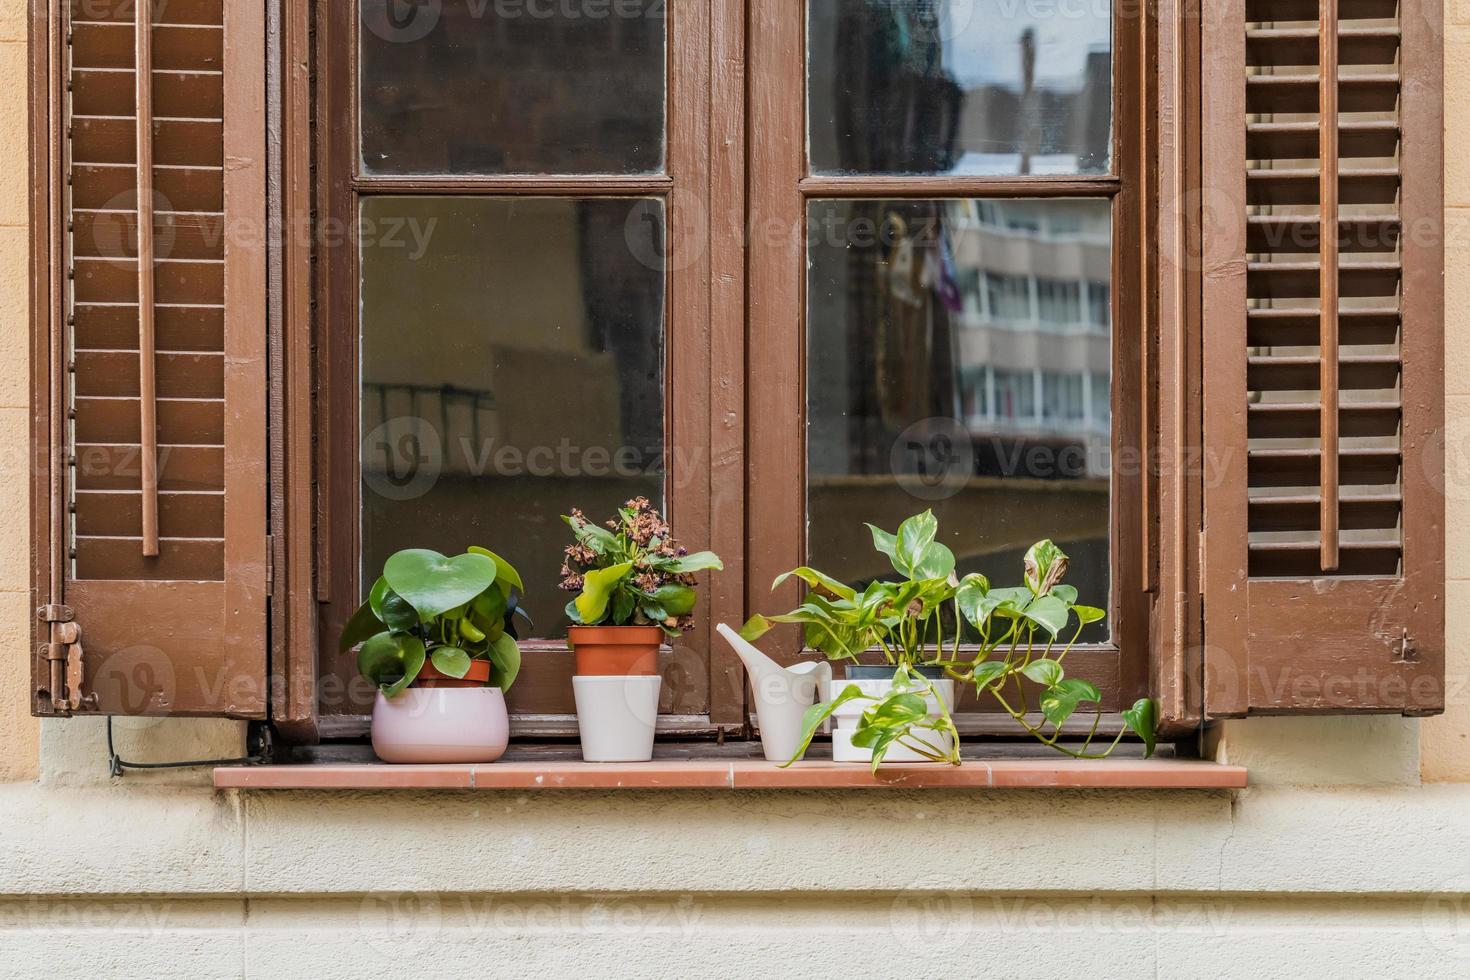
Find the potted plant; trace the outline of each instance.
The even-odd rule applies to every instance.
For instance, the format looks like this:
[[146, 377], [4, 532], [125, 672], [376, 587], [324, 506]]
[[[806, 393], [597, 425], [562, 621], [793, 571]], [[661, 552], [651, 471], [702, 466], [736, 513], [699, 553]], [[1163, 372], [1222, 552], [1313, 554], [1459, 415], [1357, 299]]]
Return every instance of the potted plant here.
[[[1123, 713], [1125, 728], [1105, 749], [1093, 749], [1101, 714], [1101, 693], [1089, 680], [1065, 676], [1064, 659], [1088, 624], [1103, 620], [1103, 610], [1077, 603], [1077, 589], [1062, 583], [1069, 558], [1049, 539], [1037, 543], [1025, 554], [1023, 586], [994, 589], [983, 575], [956, 576], [953, 552], [937, 541], [938, 524], [931, 511], [907, 519], [893, 535], [869, 524], [875, 548], [888, 557], [899, 579], [872, 583], [861, 592], [815, 569], [801, 568], [777, 579], [772, 588], [795, 576], [810, 587], [802, 605], [783, 616], [753, 616], [740, 633], [753, 642], [780, 622], [802, 624], [807, 643], [834, 660], [849, 660], [849, 682], [840, 693], [806, 711], [800, 747], [790, 762], [802, 756], [819, 726], [835, 718], [834, 760], [869, 761], [875, 769], [886, 760], [960, 763], [959, 736], [952, 717], [954, 683], [973, 686], [980, 695], [991, 697], [1027, 733], [1055, 750], [1079, 758], [1103, 758], [1114, 750], [1127, 730], [1140, 736], [1150, 756], [1155, 745], [1155, 705], [1145, 698]], [[1060, 742], [1064, 724], [1084, 705], [1093, 705], [1094, 721], [1080, 747]], [[876, 669], [855, 664], [859, 655], [874, 647], [882, 652], [886, 663]], [[1029, 705], [1023, 680], [1041, 687], [1037, 718]], [[965, 623], [973, 627], [976, 642], [962, 646]]]
[[516, 568], [494, 553], [477, 547], [451, 558], [434, 551], [418, 549], [400, 551], [388, 559], [366, 602], [348, 620], [339, 642], [342, 652], [359, 645], [358, 666], [363, 676], [378, 686], [372, 719], [372, 740], [375, 754], [390, 763], [469, 763], [494, 761], [505, 752], [510, 730], [504, 697], [519, 673], [521, 658], [513, 623], [523, 585]]
[[661, 680], [658, 673], [658, 652], [665, 636], [677, 636], [693, 628], [695, 573], [724, 567], [713, 552], [690, 554], [677, 544], [667, 523], [645, 497], [628, 501], [606, 525], [595, 524], [576, 508], [564, 518], [575, 539], [565, 550], [561, 589], [579, 594], [565, 607], [571, 623], [568, 638], [577, 662], [573, 682], [584, 756], [588, 761], [640, 761], [650, 758]]

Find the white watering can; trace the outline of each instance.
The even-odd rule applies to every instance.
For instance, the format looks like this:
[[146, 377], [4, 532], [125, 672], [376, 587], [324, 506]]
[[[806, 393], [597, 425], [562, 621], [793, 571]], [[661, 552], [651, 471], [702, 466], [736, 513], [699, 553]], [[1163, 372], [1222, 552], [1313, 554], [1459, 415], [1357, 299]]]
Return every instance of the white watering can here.
[[791, 759], [800, 745], [803, 717], [807, 708], [825, 694], [832, 682], [832, 668], [829, 662], [803, 662], [784, 669], [727, 625], [721, 623], [716, 629], [733, 647], [744, 663], [755, 695], [756, 711], [765, 758], [770, 761], [785, 763]]

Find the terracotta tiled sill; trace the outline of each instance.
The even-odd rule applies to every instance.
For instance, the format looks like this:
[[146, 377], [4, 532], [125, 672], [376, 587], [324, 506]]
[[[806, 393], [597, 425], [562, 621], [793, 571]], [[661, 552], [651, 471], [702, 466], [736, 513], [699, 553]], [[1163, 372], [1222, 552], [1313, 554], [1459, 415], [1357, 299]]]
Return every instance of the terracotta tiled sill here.
[[764, 761], [744, 759], [667, 759], [644, 763], [602, 764], [565, 760], [504, 761], [486, 765], [395, 766], [365, 763], [226, 767], [213, 770], [216, 789], [275, 790], [384, 789], [531, 790], [682, 789], [759, 790], [782, 789], [1042, 789], [1075, 788], [1218, 790], [1242, 789], [1248, 784], [1246, 768], [1185, 759], [1076, 761], [1061, 757], [1053, 759], [968, 759], [962, 766], [918, 765], [884, 767], [874, 776], [866, 766], [807, 760], [785, 769]]

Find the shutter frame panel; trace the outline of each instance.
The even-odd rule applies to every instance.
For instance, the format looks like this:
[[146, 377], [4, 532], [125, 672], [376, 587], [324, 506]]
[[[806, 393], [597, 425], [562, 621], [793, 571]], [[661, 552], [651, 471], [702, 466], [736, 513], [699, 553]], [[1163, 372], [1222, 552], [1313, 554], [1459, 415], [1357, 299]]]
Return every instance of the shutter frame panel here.
[[[1437, 713], [1444, 706], [1443, 253], [1440, 237], [1424, 230], [1442, 228], [1442, 5], [1433, 0], [1298, 0], [1274, 5], [1249, 0], [1211, 9], [1203, 19], [1202, 181], [1208, 192], [1202, 244], [1205, 488], [1203, 567], [1206, 717], [1343, 712]], [[1330, 80], [1334, 53], [1344, 82], [1324, 99], [1317, 85], [1324, 54]], [[1318, 214], [1338, 215], [1338, 243], [1318, 232]], [[1311, 114], [1336, 102], [1338, 126], [1321, 127]], [[1336, 46], [1323, 43], [1317, 23], [1339, 24]], [[1391, 39], [1396, 65], [1379, 65]], [[1382, 111], [1391, 80], [1394, 113]], [[1335, 276], [1338, 297], [1320, 300]], [[1336, 356], [1321, 356], [1336, 337]]]
[[[267, 706], [267, 553], [265, 7], [259, 0], [160, 2], [141, 12], [119, 0], [56, 0], [33, 14], [33, 172], [37, 187], [35, 268], [48, 300], [34, 305], [33, 400], [37, 466], [33, 512], [37, 648], [33, 707], [36, 714], [96, 713], [264, 718]], [[139, 276], [138, 164], [152, 152], [154, 255], [152, 282]], [[151, 126], [138, 124], [135, 61], [135, 14], [152, 17]], [[143, 453], [151, 404], [156, 406], [158, 556], [149, 556]], [[77, 634], [81, 683], [54, 690], [73, 663], [52, 664]], [[153, 334], [137, 303], [154, 287]], [[139, 131], [152, 132], [147, 145], [136, 143]]]

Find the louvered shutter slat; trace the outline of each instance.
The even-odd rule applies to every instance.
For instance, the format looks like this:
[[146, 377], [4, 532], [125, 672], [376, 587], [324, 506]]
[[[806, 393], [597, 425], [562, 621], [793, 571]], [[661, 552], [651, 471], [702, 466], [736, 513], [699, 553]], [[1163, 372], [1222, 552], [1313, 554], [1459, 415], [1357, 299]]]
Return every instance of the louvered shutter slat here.
[[[50, 464], [61, 469], [59, 520], [47, 527], [58, 543], [57, 593], [43, 600], [70, 608], [82, 633], [85, 709], [105, 713], [264, 716], [266, 704], [265, 309], [264, 7], [256, 0], [171, 0], [139, 9], [129, 0], [63, 0], [51, 9], [52, 29], [70, 42], [57, 45], [61, 100], [54, 167], [63, 175], [59, 208], [60, 314], [47, 328], [62, 334], [49, 379], [66, 414]], [[62, 711], [45, 697], [54, 676], [38, 656], [37, 711]]]
[[1425, 714], [1443, 705], [1442, 466], [1442, 252], [1421, 232], [1440, 221], [1440, 8], [1429, 0], [1250, 0], [1207, 9], [1203, 27], [1203, 181], [1213, 194], [1204, 226], [1203, 357], [1206, 450], [1204, 584], [1207, 716], [1355, 710]]

